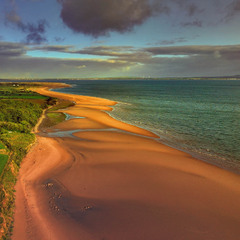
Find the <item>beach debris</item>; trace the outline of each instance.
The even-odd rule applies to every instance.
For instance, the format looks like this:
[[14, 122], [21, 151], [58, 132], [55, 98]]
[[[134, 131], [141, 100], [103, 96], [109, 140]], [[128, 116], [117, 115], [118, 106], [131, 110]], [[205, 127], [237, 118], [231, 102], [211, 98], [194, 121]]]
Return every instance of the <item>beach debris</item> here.
[[45, 186], [49, 188], [49, 187], [53, 187], [53, 183], [47, 183]]
[[83, 209], [86, 210], [84, 211], [89, 210], [93, 208], [93, 206], [86, 205], [88, 206], [84, 206]]

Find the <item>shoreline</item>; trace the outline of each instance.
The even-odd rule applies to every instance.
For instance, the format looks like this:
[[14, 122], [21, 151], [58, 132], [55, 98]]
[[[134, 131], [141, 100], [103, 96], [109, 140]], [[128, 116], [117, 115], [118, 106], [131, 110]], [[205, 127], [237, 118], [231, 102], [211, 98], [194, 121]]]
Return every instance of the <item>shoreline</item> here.
[[235, 240], [239, 234], [240, 212], [238, 205], [240, 198], [240, 176], [193, 158], [191, 155], [165, 145], [154, 140], [157, 136], [146, 130], [118, 121], [101, 110], [110, 111], [115, 102], [105, 99], [51, 92], [44, 88], [37, 90], [41, 94], [69, 100], [76, 102], [75, 106], [59, 111], [75, 116], [80, 116], [85, 118], [76, 118], [65, 121], [52, 128], [51, 132], [67, 131], [81, 129], [72, 134], [60, 137], [37, 136], [38, 142], [23, 161], [17, 185], [15, 221], [12, 239], [50, 239], [54, 240], [77, 239], [91, 240], [100, 239], [141, 239], [158, 240], [159, 238], [175, 240], [210, 239]]
[[[154, 134], [159, 142], [159, 143], [183, 152], [188, 154], [197, 159], [206, 163], [231, 172], [235, 174], [240, 175], [240, 168], [239, 170], [240, 165], [239, 164], [237, 165], [238, 161], [234, 159], [229, 160], [225, 157], [221, 156], [217, 153], [212, 151], [212, 155], [205, 151], [206, 152], [202, 152], [198, 149], [195, 149], [185, 148], [172, 140], [171, 139], [171, 135], [165, 135], [158, 132], [146, 126], [140, 125], [133, 123], [130, 121], [115, 117], [113, 112], [116, 105], [119, 104], [131, 104], [129, 103], [116, 101], [114, 100], [110, 100], [114, 102], [115, 102], [111, 111], [107, 110], [106, 111], [108, 115], [112, 118], [116, 120], [138, 128], [143, 129]], [[88, 97], [99, 98], [109, 100], [109, 99], [98, 97], [91, 96], [87, 95], [81, 95], [84, 96]], [[54, 93], [67, 94], [69, 93], [53, 91]], [[71, 95], [80, 96], [74, 93], [70, 93], [70, 96]], [[52, 89], [48, 89], [49, 91], [54, 90], [54, 88], [50, 88]], [[63, 88], [65, 88], [70, 87], [68, 86], [63, 86]], [[71, 88], [73, 86], [71, 85], [70, 85]], [[56, 88], [59, 89], [61, 88]]]

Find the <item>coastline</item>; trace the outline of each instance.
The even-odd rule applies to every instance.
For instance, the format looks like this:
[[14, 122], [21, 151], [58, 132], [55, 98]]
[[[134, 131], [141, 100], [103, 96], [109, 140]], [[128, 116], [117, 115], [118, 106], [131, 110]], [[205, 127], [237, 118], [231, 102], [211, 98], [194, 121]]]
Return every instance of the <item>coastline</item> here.
[[[118, 120], [148, 130], [159, 136], [162, 143], [190, 154], [194, 157], [232, 172], [240, 174], [240, 148], [238, 147], [239, 135], [237, 121], [237, 108], [239, 100], [238, 87], [239, 84], [218, 81], [214, 83], [210, 81], [199, 82], [189, 81], [185, 82], [173, 81], [130, 81], [112, 81], [108, 82], [104, 81], [70, 81], [72, 88], [58, 89], [52, 90], [57, 92], [78, 94], [103, 98], [110, 99], [118, 102], [108, 114]], [[223, 86], [227, 88], [223, 92]], [[216, 90], [211, 94], [213, 88]]]
[[22, 165], [17, 185], [15, 222], [14, 226], [13, 239], [120, 239], [182, 239], [235, 239], [239, 235], [240, 211], [238, 204], [240, 197], [240, 176], [193, 158], [188, 154], [164, 145], [156, 141], [157, 136], [146, 130], [124, 123], [112, 118], [102, 110], [109, 111], [117, 103], [106, 99], [51, 92], [45, 88], [35, 90], [41, 94], [73, 101], [77, 105], [61, 111], [74, 116], [80, 116], [85, 118], [74, 118], [59, 124], [50, 131], [55, 132], [81, 130], [62, 137], [49, 138], [45, 136], [37, 136], [38, 142], [26, 157]]

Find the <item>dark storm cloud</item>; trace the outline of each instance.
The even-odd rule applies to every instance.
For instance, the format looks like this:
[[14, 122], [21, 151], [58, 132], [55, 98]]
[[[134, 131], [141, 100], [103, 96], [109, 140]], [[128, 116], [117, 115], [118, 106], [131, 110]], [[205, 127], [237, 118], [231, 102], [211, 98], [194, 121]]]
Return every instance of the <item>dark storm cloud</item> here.
[[26, 53], [26, 49], [23, 44], [15, 43], [4, 42], [0, 42], [0, 57], [15, 57], [24, 55]]
[[142, 24], [145, 20], [154, 15], [155, 10], [161, 11], [161, 9], [157, 8], [155, 4], [151, 4], [150, 0], [104, 0], [58, 0], [62, 6], [61, 17], [64, 23], [75, 32], [79, 32], [96, 37], [107, 34], [112, 31], [124, 33], [132, 30], [134, 26]]
[[26, 37], [25, 41], [28, 43], [41, 44], [39, 43], [45, 42], [48, 40], [44, 37], [45, 31], [46, 33], [46, 28], [48, 25], [47, 21], [45, 20], [40, 20], [36, 23], [23, 23], [21, 19], [21, 18], [16, 11], [17, 10], [13, 10], [5, 14], [5, 21], [6, 25], [10, 25], [9, 24], [13, 25], [23, 32], [26, 33]]

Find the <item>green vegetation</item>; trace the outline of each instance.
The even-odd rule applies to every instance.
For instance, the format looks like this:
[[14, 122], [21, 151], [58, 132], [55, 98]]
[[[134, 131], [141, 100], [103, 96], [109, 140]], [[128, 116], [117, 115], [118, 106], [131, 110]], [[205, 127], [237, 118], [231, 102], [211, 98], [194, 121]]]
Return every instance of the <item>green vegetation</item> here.
[[61, 85], [46, 83], [0, 83], [0, 164], [0, 239], [5, 240], [10, 239], [13, 228], [13, 220], [15, 196], [14, 191], [15, 193], [14, 187], [16, 183], [16, 179], [22, 159], [26, 154], [35, 140], [35, 136], [32, 132], [33, 127], [35, 126], [44, 109], [48, 109], [46, 112], [46, 117], [40, 127], [44, 128], [52, 126], [66, 119], [64, 113], [55, 112], [60, 109], [74, 105], [71, 101], [61, 100], [55, 98], [44, 96], [30, 90], [29, 87], [47, 86], [48, 87], [56, 86], [61, 87]]
[[2, 82], [0, 92], [0, 99], [46, 99], [49, 97], [43, 96], [35, 92], [28, 90], [29, 85], [21, 84], [7, 83], [3, 84]]
[[1, 139], [6, 145], [10, 152], [12, 152], [11, 158], [13, 159], [15, 163], [19, 168], [22, 158], [25, 156], [29, 149], [31, 144], [34, 143], [35, 139], [35, 135], [32, 133], [28, 133], [12, 132], [8, 132], [4, 134], [2, 134], [0, 135]]
[[28, 127], [33, 126], [35, 125], [42, 112], [42, 106], [39, 105], [34, 103], [22, 101], [6, 100], [0, 100], [0, 110], [1, 108], [0, 117], [0, 122], [9, 122], [23, 125]]
[[65, 120], [66, 116], [66, 115], [60, 112], [57, 112], [57, 110], [66, 108], [74, 105], [74, 103], [66, 100], [62, 100], [58, 99], [53, 107], [49, 108], [46, 113], [45, 118], [40, 126], [42, 128], [48, 128], [57, 124]]
[[59, 112], [47, 112], [46, 117], [45, 123], [45, 127], [50, 127], [55, 125], [65, 120], [66, 116], [63, 113]]
[[0, 176], [6, 164], [8, 159], [8, 155], [0, 154]]
[[[44, 109], [57, 103], [57, 99], [49, 97], [43, 96], [28, 89], [32, 85], [26, 84], [18, 84], [9, 83], [5, 84], [0, 84], [0, 164], [0, 239], [10, 239], [12, 228], [13, 230], [14, 197], [14, 188], [18, 171], [22, 160], [35, 140], [35, 135], [31, 131], [36, 124]], [[52, 113], [48, 112], [48, 117], [52, 122], [53, 125], [65, 119], [61, 113]]]
[[[6, 148], [3, 143], [0, 142], [0, 177], [2, 174], [2, 172], [6, 164], [8, 159], [8, 155], [5, 154], [7, 154], [6, 149]], [[1, 125], [0, 128], [1, 130]]]
[[57, 104], [55, 106], [51, 107], [52, 108], [49, 110], [54, 111], [61, 109], [64, 109], [71, 106], [74, 106], [74, 103], [70, 101], [64, 100], [59, 100]]

